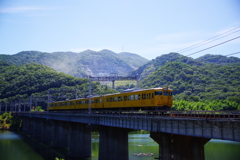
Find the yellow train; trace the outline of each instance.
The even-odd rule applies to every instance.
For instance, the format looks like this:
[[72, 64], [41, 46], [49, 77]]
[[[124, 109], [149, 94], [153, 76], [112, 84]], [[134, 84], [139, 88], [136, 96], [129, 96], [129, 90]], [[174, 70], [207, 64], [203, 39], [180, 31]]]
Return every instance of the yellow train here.
[[[91, 97], [91, 109], [97, 109], [95, 110], [105, 109], [109, 109], [136, 110], [143, 109], [141, 110], [162, 109], [169, 109], [172, 105], [173, 101], [172, 94], [172, 89], [168, 88], [154, 88], [150, 89], [145, 89], [141, 90], [137, 89], [131, 89], [123, 91], [122, 93], [110, 94], [102, 96], [97, 96]], [[49, 111], [70, 110], [87, 110], [89, 106], [89, 102], [90, 98], [79, 98], [81, 99], [76, 99], [72, 100], [55, 102], [50, 103], [49, 110]]]

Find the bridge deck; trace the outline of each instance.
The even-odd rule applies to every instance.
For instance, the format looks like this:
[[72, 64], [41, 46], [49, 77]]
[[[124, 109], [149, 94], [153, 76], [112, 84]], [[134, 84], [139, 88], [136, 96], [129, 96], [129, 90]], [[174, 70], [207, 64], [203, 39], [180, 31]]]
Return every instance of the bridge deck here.
[[191, 136], [199, 137], [220, 139], [236, 141], [240, 141], [240, 116], [239, 111], [230, 111], [226, 112], [218, 111], [211, 112], [207, 111], [182, 111], [184, 112], [174, 111], [148, 112], [124, 111], [119, 112], [119, 111], [95, 111], [90, 114], [86, 112], [76, 113], [65, 113], [29, 112], [20, 112], [16, 114], [21, 117], [38, 118], [49, 120], [53, 120], [64, 121], [72, 122], [85, 123], [93, 125], [98, 125], [116, 127], [132, 129], [141, 130], [147, 130], [153, 132], [161, 132], [168, 133]]

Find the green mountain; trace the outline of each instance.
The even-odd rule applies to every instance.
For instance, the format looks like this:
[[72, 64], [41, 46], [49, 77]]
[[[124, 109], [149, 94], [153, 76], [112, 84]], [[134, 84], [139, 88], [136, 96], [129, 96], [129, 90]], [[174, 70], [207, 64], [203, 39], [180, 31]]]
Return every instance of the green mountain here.
[[[118, 54], [113, 52], [109, 50], [103, 50], [98, 52], [90, 50], [87, 50], [79, 53], [67, 52], [58, 52], [50, 53], [35, 51], [26, 51], [20, 52], [14, 55], [0, 55], [0, 60], [12, 64], [16, 65], [20, 65], [30, 63], [36, 63], [40, 64], [45, 65], [54, 69], [57, 71], [65, 73], [77, 77], [86, 77], [90, 74], [96, 76], [108, 75], [111, 73], [117, 73], [120, 75], [125, 75], [130, 72], [149, 61], [135, 54], [129, 53], [122, 53]], [[129, 56], [129, 58], [126, 57]]]
[[[0, 61], [0, 67], [1, 65], [0, 72], [0, 101], [6, 102], [24, 99], [29, 98], [30, 95], [46, 96], [48, 92], [48, 89], [59, 90], [57, 89], [68, 90], [72, 90], [79, 89], [79, 96], [83, 96], [88, 94], [88, 79], [84, 78], [78, 78], [62, 73], [56, 71], [49, 67], [34, 63], [30, 63], [22, 65], [11, 65], [5, 62]], [[95, 94], [113, 93], [113, 90], [99, 84], [99, 82], [94, 82], [92, 85], [92, 93]], [[70, 95], [66, 98], [74, 98], [75, 93]], [[64, 92], [64, 96], [67, 96], [68, 94]], [[55, 95], [58, 96], [63, 96], [61, 95]]]
[[200, 61], [205, 61], [203, 62], [208, 63], [223, 64], [238, 63], [240, 63], [240, 59], [236, 57], [228, 57], [221, 55], [215, 55], [207, 54], [205, 55], [200, 57], [195, 60]]
[[171, 52], [173, 53], [165, 54], [164, 54], [150, 61], [146, 64], [140, 67], [136, 70], [130, 73], [130, 75], [134, 76], [135, 75], [139, 75], [139, 79], [140, 81], [147, 77], [153, 72], [157, 70], [161, 67], [170, 62], [183, 62], [183, 63], [195, 66], [200, 66], [205, 65], [209, 63], [223, 65], [227, 65], [236, 63], [240, 63], [240, 58], [234, 57], [228, 57], [220, 55], [212, 55], [208, 54], [204, 56], [200, 57], [196, 59], [191, 58], [186, 56], [180, 55], [182, 54]]
[[171, 52], [173, 53], [165, 54], [164, 54], [152, 60], [146, 64], [140, 67], [136, 70], [130, 73], [130, 75], [134, 76], [135, 75], [139, 75], [139, 81], [140, 81], [149, 76], [149, 74], [155, 71], [161, 67], [162, 66], [169, 62], [182, 62], [188, 64], [202, 65], [202, 63], [201, 62], [197, 62], [193, 59], [179, 54], [177, 53]]

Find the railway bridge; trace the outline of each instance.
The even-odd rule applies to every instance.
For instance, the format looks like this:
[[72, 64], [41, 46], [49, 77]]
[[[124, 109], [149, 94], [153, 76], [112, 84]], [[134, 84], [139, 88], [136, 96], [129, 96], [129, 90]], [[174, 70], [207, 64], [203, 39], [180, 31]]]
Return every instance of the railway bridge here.
[[240, 142], [240, 111], [183, 111], [142, 112], [136, 111], [93, 111], [91, 112], [54, 112], [50, 113], [46, 112], [16, 112], [15, 114], [22, 122], [22, 131], [29, 135], [39, 139], [44, 142], [47, 142], [53, 146], [57, 147], [68, 148], [68, 153], [70, 157], [85, 158], [91, 156], [91, 130], [98, 130], [100, 134], [99, 143], [99, 160], [128, 160], [128, 132], [135, 130], [145, 130], [150, 131], [150, 137], [159, 144], [159, 155], [157, 159], [168, 160], [204, 160], [204, 144], [208, 142], [211, 138], [218, 139], [236, 141]]

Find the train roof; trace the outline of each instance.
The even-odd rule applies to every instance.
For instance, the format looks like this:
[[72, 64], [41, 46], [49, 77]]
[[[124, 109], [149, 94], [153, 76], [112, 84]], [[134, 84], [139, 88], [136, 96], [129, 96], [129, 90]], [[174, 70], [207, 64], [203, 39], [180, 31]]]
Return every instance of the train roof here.
[[[161, 89], [165, 89], [168, 87], [160, 87], [158, 88], [150, 88], [146, 89], [134, 88], [125, 90], [120, 93], [109, 94], [103, 95], [106, 96], [113, 95], [125, 93], [128, 93], [141, 91], [156, 90]], [[168, 88], [168, 90], [173, 90], [169, 88]]]

